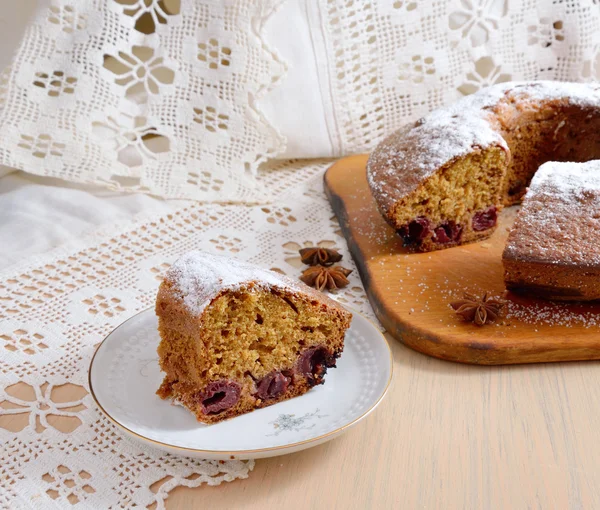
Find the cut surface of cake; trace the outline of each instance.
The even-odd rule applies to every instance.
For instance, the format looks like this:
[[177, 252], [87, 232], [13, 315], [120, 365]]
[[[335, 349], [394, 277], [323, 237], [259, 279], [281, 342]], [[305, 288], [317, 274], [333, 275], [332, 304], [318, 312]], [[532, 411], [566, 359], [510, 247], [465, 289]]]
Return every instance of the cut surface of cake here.
[[404, 240], [405, 244], [419, 251], [442, 249], [489, 237], [496, 228], [497, 217], [503, 207], [520, 201], [532, 177], [541, 164], [550, 161], [568, 161], [581, 162], [600, 158], [600, 84], [539, 81], [501, 83], [481, 90], [450, 105], [439, 109], [394, 133], [378, 145], [369, 157], [367, 171], [369, 186], [382, 215]]
[[159, 288], [156, 305], [161, 341], [158, 348], [159, 363], [166, 376], [157, 393], [163, 399], [171, 398], [190, 410], [200, 422], [214, 423], [303, 394], [316, 385], [323, 383], [326, 370], [334, 366], [343, 349], [345, 333], [351, 322], [351, 314], [327, 296], [285, 276], [241, 261], [198, 251], [193, 251], [181, 257], [171, 266]]
[[586, 163], [547, 163], [541, 166], [533, 178], [508, 239], [503, 255], [506, 289], [555, 300], [591, 300], [600, 299], [600, 245], [597, 236], [600, 231], [600, 160]]

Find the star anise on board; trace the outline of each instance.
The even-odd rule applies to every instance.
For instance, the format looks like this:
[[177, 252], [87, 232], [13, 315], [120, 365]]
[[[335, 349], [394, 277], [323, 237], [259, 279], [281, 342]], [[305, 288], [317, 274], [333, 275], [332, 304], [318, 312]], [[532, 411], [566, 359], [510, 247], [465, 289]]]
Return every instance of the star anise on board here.
[[302, 263], [313, 266], [317, 265], [326, 266], [330, 266], [342, 259], [343, 255], [333, 249], [318, 247], [302, 248], [299, 251]]
[[300, 279], [300, 280], [310, 286], [314, 287], [321, 292], [323, 289], [334, 290], [345, 287], [350, 283], [347, 277], [352, 271], [341, 266], [330, 267], [314, 266], [304, 270]]
[[487, 291], [482, 298], [478, 298], [470, 294], [465, 292], [463, 299], [451, 303], [450, 306], [466, 321], [473, 322], [480, 327], [487, 323], [497, 320], [500, 315], [505, 304], [503, 301], [497, 299], [489, 298]]

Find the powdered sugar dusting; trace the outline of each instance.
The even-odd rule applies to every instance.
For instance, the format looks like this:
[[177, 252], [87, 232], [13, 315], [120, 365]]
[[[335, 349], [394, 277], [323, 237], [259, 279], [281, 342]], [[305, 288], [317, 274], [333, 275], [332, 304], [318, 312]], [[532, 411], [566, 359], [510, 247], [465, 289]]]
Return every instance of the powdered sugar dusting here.
[[589, 305], [581, 304], [570, 306], [563, 303], [546, 302], [540, 301], [525, 305], [512, 301], [508, 301], [505, 318], [505, 322], [512, 326], [518, 327], [520, 323], [524, 323], [543, 326], [574, 328], [572, 327], [597, 328], [600, 324], [600, 318], [597, 312], [597, 305]]
[[600, 229], [600, 160], [584, 163], [566, 163], [550, 162], [541, 166], [533, 178], [525, 199], [507, 243], [506, 256], [524, 258], [535, 260], [550, 264], [572, 264], [594, 266], [600, 265], [600, 250], [596, 236]]
[[600, 190], [600, 161], [596, 160], [585, 163], [577, 163], [551, 162], [543, 164], [538, 170], [534, 176], [529, 187], [529, 196], [540, 195], [551, 195], [559, 197], [564, 202], [569, 202], [575, 205], [579, 205], [580, 201], [580, 195], [586, 191], [596, 191]]
[[477, 115], [470, 114], [468, 110], [460, 107], [464, 101], [448, 108], [434, 111], [424, 119], [402, 129], [384, 140], [370, 156], [368, 164], [368, 179], [371, 189], [375, 191], [378, 201], [392, 202], [413, 191], [428, 176], [432, 174], [440, 167], [458, 157], [466, 155], [476, 147], [485, 148], [496, 145], [507, 149], [506, 142], [491, 126], [488, 112], [477, 110]]
[[368, 182], [381, 209], [385, 211], [395, 202], [415, 190], [422, 181], [434, 173], [442, 166], [473, 151], [477, 147], [484, 149], [495, 145], [509, 150], [495, 123], [495, 108], [503, 101], [514, 101], [518, 103], [560, 100], [572, 105], [600, 107], [600, 83], [576, 83], [539, 81], [534, 82], [508, 82], [488, 87], [449, 106], [434, 111], [422, 119], [401, 129], [384, 140], [371, 154], [367, 167]]
[[200, 314], [218, 293], [224, 290], [239, 290], [247, 286], [251, 283], [260, 288], [269, 289], [273, 288], [291, 291], [300, 291], [300, 284], [282, 275], [236, 259], [211, 254], [197, 250], [188, 253], [179, 258], [171, 267], [166, 274], [166, 279], [173, 283], [176, 291], [178, 291], [186, 307], [194, 314]]

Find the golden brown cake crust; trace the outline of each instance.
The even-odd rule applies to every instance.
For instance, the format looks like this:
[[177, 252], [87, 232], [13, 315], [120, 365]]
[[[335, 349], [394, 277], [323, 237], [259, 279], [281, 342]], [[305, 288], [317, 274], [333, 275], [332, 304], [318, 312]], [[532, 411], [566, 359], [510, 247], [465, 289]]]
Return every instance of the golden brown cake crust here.
[[284, 276], [241, 262], [200, 252], [191, 252], [178, 260], [168, 272], [159, 289], [156, 304], [161, 340], [158, 350], [160, 366], [166, 375], [157, 393], [162, 398], [172, 398], [194, 413], [200, 422], [213, 423], [303, 394], [316, 384], [321, 384], [327, 368], [335, 367], [335, 359], [342, 353], [345, 330], [350, 326], [351, 314], [327, 296]]
[[[414, 243], [416, 249], [423, 251], [444, 248], [487, 237], [494, 231], [495, 221], [484, 212], [493, 206], [497, 216], [503, 206], [519, 202], [532, 176], [541, 164], [548, 161], [585, 161], [600, 157], [600, 83], [587, 84], [539, 81], [524, 83], [504, 83], [484, 89], [397, 131], [380, 143], [370, 156], [367, 167], [367, 176], [372, 193], [383, 216], [406, 240]], [[464, 196], [462, 185], [445, 186], [463, 173], [482, 166], [488, 170], [470, 179], [482, 181], [476, 188], [477, 194], [487, 190], [482, 197]], [[447, 235], [436, 239], [435, 229], [444, 225]], [[426, 235], [418, 225], [426, 221]], [[455, 206], [462, 203], [470, 204], [466, 209]], [[427, 196], [416, 199], [427, 188]], [[483, 229], [473, 231], [473, 224]]]
[[600, 245], [597, 240], [597, 234], [600, 230], [600, 160], [586, 163], [547, 163], [542, 165], [534, 177], [509, 235], [503, 255], [506, 286], [510, 290], [534, 295], [548, 299], [563, 300], [591, 300], [600, 299]]

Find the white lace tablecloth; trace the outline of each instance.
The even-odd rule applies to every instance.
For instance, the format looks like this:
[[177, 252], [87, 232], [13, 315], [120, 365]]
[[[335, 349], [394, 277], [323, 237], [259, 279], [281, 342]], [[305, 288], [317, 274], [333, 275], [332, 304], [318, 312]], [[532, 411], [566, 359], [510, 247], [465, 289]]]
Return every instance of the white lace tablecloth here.
[[[343, 265], [355, 269], [322, 188], [323, 172], [330, 162], [290, 163], [282, 172], [296, 172], [301, 166], [307, 180], [272, 205], [203, 205], [191, 202], [170, 205], [152, 198], [143, 206], [135, 203], [140, 197], [129, 196], [129, 209], [143, 209], [132, 219], [126, 220], [127, 211], [113, 203], [119, 197], [101, 198], [88, 191], [77, 190], [99, 211], [102, 203], [106, 204], [105, 224], [82, 233], [49, 252], [36, 254], [12, 265], [0, 275], [0, 456], [4, 460], [0, 469], [0, 508], [47, 508], [53, 503], [67, 506], [75, 500], [83, 508], [117, 508], [155, 504], [161, 509], [170, 490], [179, 485], [196, 486], [202, 483], [214, 484], [247, 476], [254, 465], [252, 461], [200, 461], [169, 455], [128, 440], [96, 408], [88, 392], [87, 371], [94, 349], [109, 331], [130, 316], [152, 305], [159, 282], [166, 268], [180, 253], [197, 248], [246, 260], [298, 277], [300, 270], [298, 248], [315, 245], [335, 246], [344, 254]], [[357, 271], [350, 274], [350, 285], [334, 296], [338, 300], [371, 315]], [[31, 220], [26, 236], [47, 231], [49, 244], [60, 227], [50, 224], [41, 227]], [[0, 180], [0, 213], [10, 203], [6, 177]], [[79, 397], [67, 403], [60, 398], [60, 388], [65, 385]], [[68, 432], [55, 427], [53, 417], [70, 417]], [[69, 189], [44, 190], [48, 203], [52, 195], [69, 193]], [[26, 387], [27, 399], [15, 397], [15, 386]], [[71, 210], [72, 220], [89, 212], [80, 208]], [[11, 184], [21, 195], [31, 183]], [[10, 419], [19, 418], [20, 427], [2, 427]], [[26, 208], [26, 202], [13, 211], [14, 215]], [[162, 213], [151, 212], [160, 205]]]

